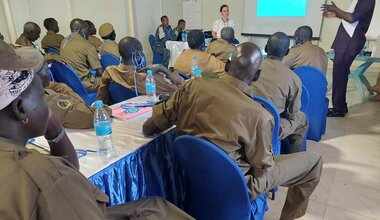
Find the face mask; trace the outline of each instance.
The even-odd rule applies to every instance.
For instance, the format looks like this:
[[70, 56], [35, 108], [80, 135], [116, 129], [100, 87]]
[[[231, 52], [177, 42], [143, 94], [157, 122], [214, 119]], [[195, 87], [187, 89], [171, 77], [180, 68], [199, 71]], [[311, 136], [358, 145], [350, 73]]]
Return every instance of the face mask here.
[[293, 45], [295, 46], [303, 44], [303, 40], [301, 38], [297, 37], [295, 37], [293, 41]]
[[141, 53], [137, 51], [132, 54], [132, 61], [134, 65], [135, 66], [141, 68], [145, 68], [146, 66], [146, 61], [145, 54], [143, 53]]

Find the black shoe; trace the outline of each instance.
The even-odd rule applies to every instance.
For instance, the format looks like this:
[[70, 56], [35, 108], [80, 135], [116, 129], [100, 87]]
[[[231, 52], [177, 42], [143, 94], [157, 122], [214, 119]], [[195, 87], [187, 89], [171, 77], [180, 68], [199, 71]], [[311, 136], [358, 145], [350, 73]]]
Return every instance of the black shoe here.
[[343, 110], [346, 115], [348, 112], [348, 108], [346, 107], [344, 107]]
[[346, 111], [348, 109], [344, 109], [340, 111], [339, 111], [333, 108], [329, 108], [328, 110], [327, 117], [345, 117]]

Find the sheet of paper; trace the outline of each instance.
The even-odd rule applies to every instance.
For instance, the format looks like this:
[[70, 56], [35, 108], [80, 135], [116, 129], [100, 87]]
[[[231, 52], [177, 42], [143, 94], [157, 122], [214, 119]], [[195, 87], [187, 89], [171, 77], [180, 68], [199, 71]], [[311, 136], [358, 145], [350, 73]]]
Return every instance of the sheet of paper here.
[[164, 31], [162, 27], [160, 27], [159, 30], [159, 38], [161, 39], [165, 37], [165, 35]]
[[188, 30], [195, 29], [202, 29], [202, 6], [200, 2], [192, 1], [183, 1], [183, 18], [186, 22], [186, 29], [190, 29]]

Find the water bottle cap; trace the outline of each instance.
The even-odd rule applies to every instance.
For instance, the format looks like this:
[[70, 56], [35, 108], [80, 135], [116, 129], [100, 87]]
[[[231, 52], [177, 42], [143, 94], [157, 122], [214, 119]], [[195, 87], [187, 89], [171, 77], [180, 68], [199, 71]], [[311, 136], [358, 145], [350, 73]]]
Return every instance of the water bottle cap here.
[[148, 75], [152, 75], [153, 74], [152, 70], [148, 70], [147, 73]]
[[195, 55], [194, 54], [192, 58], [194, 59], [197, 59], [197, 56]]
[[102, 100], [98, 100], [96, 101], [91, 105], [97, 109], [102, 108], [103, 107], [103, 103]]

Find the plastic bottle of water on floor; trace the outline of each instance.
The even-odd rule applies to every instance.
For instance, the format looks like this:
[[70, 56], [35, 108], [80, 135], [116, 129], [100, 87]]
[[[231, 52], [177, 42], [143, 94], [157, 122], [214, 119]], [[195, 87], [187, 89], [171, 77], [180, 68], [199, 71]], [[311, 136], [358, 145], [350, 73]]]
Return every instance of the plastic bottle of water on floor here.
[[112, 129], [110, 117], [108, 115], [103, 106], [103, 102], [100, 100], [94, 102], [93, 107], [95, 107], [94, 120], [94, 126], [99, 146], [99, 154], [102, 156], [106, 157], [110, 157], [115, 151], [112, 138]]
[[148, 96], [147, 101], [152, 102], [156, 102], [157, 98], [156, 97], [156, 86], [152, 70], [148, 70], [147, 73], [146, 82], [145, 80], [146, 95]]

